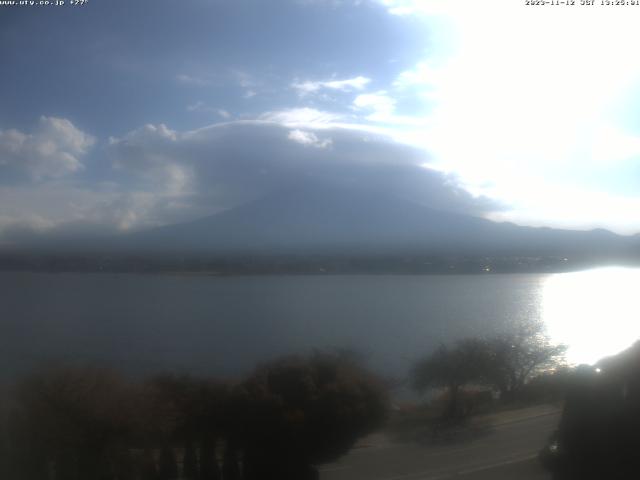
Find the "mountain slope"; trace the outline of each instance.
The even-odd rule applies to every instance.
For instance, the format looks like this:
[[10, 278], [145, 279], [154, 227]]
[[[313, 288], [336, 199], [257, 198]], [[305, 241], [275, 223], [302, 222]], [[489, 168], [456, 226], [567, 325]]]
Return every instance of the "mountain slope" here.
[[318, 188], [302, 189], [284, 191], [221, 213], [192, 222], [158, 228], [127, 236], [119, 241], [119, 247], [129, 250], [228, 253], [232, 252], [279, 253], [401, 253], [406, 251], [437, 254], [510, 255], [550, 255], [587, 254], [591, 255], [626, 254], [635, 248], [636, 240], [632, 237], [623, 237], [604, 230], [578, 231], [524, 227], [508, 223], [498, 223], [472, 216], [436, 210], [398, 198], [366, 191]]

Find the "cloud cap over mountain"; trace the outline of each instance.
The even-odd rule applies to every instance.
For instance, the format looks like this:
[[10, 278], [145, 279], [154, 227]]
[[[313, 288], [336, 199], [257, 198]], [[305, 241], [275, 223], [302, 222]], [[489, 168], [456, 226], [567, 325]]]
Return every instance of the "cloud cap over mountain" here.
[[284, 188], [307, 183], [362, 187], [403, 197], [435, 208], [480, 215], [498, 207], [487, 199], [475, 198], [457, 184], [455, 177], [430, 169], [426, 163], [428, 159], [423, 151], [397, 143], [382, 135], [328, 125], [323, 128], [290, 128], [273, 122], [247, 121], [219, 124], [193, 131], [180, 133], [161, 125], [148, 125], [111, 142], [109, 146], [115, 167], [131, 174], [139, 184], [170, 195], [183, 196], [195, 205], [207, 204], [222, 208], [227, 208]]
[[457, 183], [456, 178], [428, 167], [428, 158], [423, 151], [401, 144], [380, 133], [350, 128], [336, 123], [288, 125], [268, 120], [223, 122], [196, 130], [179, 132], [163, 124], [143, 126], [117, 138], [113, 137], [103, 147], [106, 164], [88, 164], [87, 169], [102, 169], [103, 183], [97, 187], [79, 181], [46, 183], [33, 195], [24, 189], [14, 188], [4, 192], [5, 208], [17, 218], [28, 211], [31, 221], [11, 222], [11, 214], [4, 217], [5, 239], [16, 241], [32, 233], [123, 232], [195, 219], [249, 202], [280, 190], [307, 184], [362, 188], [396, 196], [437, 209], [481, 215], [497, 209], [498, 205], [485, 198], [472, 196]]

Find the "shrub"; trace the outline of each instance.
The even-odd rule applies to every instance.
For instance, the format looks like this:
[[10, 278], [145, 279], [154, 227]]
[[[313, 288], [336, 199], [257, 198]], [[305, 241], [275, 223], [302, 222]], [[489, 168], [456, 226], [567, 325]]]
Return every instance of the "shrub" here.
[[359, 437], [372, 431], [384, 421], [387, 415], [389, 402], [385, 390], [377, 379], [355, 363], [337, 355], [317, 354], [308, 358], [294, 357], [283, 358], [260, 368], [236, 390], [235, 397], [238, 410], [238, 443], [244, 454], [244, 464], [247, 479], [260, 478], [302, 479], [315, 477], [311, 465], [333, 460], [348, 451]]

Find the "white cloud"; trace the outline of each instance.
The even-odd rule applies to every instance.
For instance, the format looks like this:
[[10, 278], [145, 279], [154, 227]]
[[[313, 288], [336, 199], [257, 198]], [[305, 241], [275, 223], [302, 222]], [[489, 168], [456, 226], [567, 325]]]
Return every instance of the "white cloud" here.
[[244, 71], [237, 69], [232, 69], [231, 74], [235, 79], [236, 81], [241, 87], [246, 88], [252, 87], [257, 85], [257, 83], [252, 76], [248, 73]]
[[111, 144], [119, 143], [123, 141], [130, 147], [134, 147], [151, 139], [161, 139], [164, 141], [174, 141], [178, 139], [178, 133], [175, 131], [170, 129], [163, 123], [157, 125], [147, 124], [142, 127], [128, 133], [121, 139], [114, 137], [110, 137], [109, 142]]
[[315, 133], [297, 129], [295, 130], [291, 130], [288, 135], [288, 138], [293, 141], [299, 143], [303, 145], [312, 146], [318, 148], [325, 148], [331, 146], [332, 142], [332, 138], [326, 138], [321, 141]]
[[[640, 84], [640, 63], [628, 61], [636, 55], [632, 47], [640, 41], [636, 11], [602, 6], [567, 8], [528, 8], [521, 2], [498, 0], [487, 2], [436, 0], [378, 0], [394, 15], [412, 15], [424, 21], [431, 48], [425, 58], [417, 59], [414, 67], [398, 74], [390, 90], [392, 97], [404, 96], [423, 103], [423, 127], [405, 129], [404, 140], [429, 150], [436, 168], [456, 173], [471, 191], [488, 195], [512, 206], [511, 220], [544, 225], [546, 219], [558, 226], [558, 217], [549, 205], [555, 205], [565, 216], [565, 225], [603, 225], [622, 230], [622, 224], [594, 202], [612, 206], [631, 212], [639, 196], [621, 197], [619, 193], [634, 165], [640, 160], [640, 135], [631, 105], [635, 105]], [[580, 213], [580, 208], [565, 208], [570, 195], [583, 199], [592, 215]], [[630, 228], [640, 229], [640, 222], [630, 212], [627, 216]], [[607, 174], [607, 186], [602, 185], [600, 177]]]
[[232, 116], [228, 111], [224, 109], [211, 107], [207, 105], [202, 101], [198, 101], [194, 103], [187, 106], [187, 111], [191, 112], [195, 112], [212, 113], [218, 115], [224, 119], [228, 119]]
[[281, 124], [292, 128], [299, 127], [309, 127], [313, 128], [332, 127], [336, 123], [344, 120], [344, 116], [340, 114], [318, 110], [311, 108], [296, 108], [277, 111], [267, 112], [260, 116], [259, 120]]
[[45, 185], [36, 188], [25, 186], [18, 187], [0, 186], [0, 244], [19, 244], [24, 239], [31, 238], [35, 235], [66, 236], [109, 234], [157, 226], [168, 223], [173, 223], [197, 216], [199, 211], [192, 206], [186, 207], [184, 202], [179, 198], [172, 197], [162, 193], [141, 191], [129, 191], [94, 188], [90, 189], [66, 184]]
[[428, 98], [432, 91], [442, 84], [443, 68], [432, 65], [432, 62], [424, 60], [419, 62], [411, 69], [400, 72], [393, 83], [393, 87], [401, 90], [413, 88], [417, 88], [416, 93], [420, 94]]
[[44, 184], [37, 187], [24, 185], [20, 186], [0, 186], [0, 234], [36, 232], [44, 232], [52, 230], [62, 223], [71, 223], [81, 220], [87, 220], [89, 212], [93, 209], [106, 207], [115, 197], [113, 193], [88, 190], [64, 184]]
[[390, 120], [393, 115], [395, 110], [396, 102], [392, 97], [388, 95], [386, 91], [378, 91], [378, 92], [366, 94], [361, 94], [356, 97], [353, 102], [355, 108], [365, 110], [372, 112], [366, 117], [368, 120], [379, 121], [383, 121]]
[[92, 225], [99, 225], [103, 228], [111, 228], [121, 232], [157, 226], [167, 222], [171, 212], [169, 206], [170, 202], [166, 195], [157, 194], [149, 192], [128, 192], [112, 196], [104, 202], [92, 205], [83, 211], [81, 217], [83, 222]]
[[193, 112], [200, 111], [207, 108], [203, 101], [198, 101], [194, 103], [187, 106], [187, 111]]
[[325, 5], [336, 8], [345, 5], [359, 6], [364, 0], [295, 0], [295, 2], [301, 5]]
[[[455, 11], [461, 11], [467, 9], [476, 9], [484, 7], [491, 7], [491, 5], [473, 5], [473, 0], [469, 1], [461, 0], [454, 2], [450, 0], [373, 0], [377, 3], [384, 5], [391, 14], [400, 16], [415, 15], [413, 14], [432, 15], [446, 14]], [[521, 3], [516, 6], [520, 7]]]
[[[235, 68], [230, 68], [222, 72], [216, 71], [202, 71], [198, 74], [193, 74], [181, 73], [175, 76], [178, 83], [190, 87], [208, 87], [226, 85], [232, 85], [242, 90], [242, 97], [246, 99], [252, 98], [258, 94], [259, 87], [263, 84], [252, 75], [243, 70]], [[204, 109], [209, 108], [200, 101], [191, 105], [198, 110], [198, 106], [201, 102]]]
[[182, 73], [177, 75], [176, 78], [179, 83], [189, 86], [203, 87], [211, 85], [212, 83], [211, 79], [203, 76], [191, 75]]
[[48, 219], [40, 216], [31, 212], [24, 212], [20, 215], [16, 217], [0, 214], [0, 245], [12, 244], [11, 237], [18, 233], [23, 234], [36, 235], [45, 233], [55, 227], [55, 223]]
[[27, 175], [33, 179], [38, 180], [65, 176], [81, 170], [83, 166], [81, 159], [96, 141], [92, 136], [78, 129], [68, 119], [42, 116], [37, 126], [32, 133], [24, 133], [15, 129], [0, 131], [0, 168], [5, 168]]
[[[403, 144], [424, 147], [423, 135], [417, 141], [413, 134], [426, 126], [424, 119], [414, 117], [397, 115], [384, 108], [385, 100], [377, 98], [378, 102], [365, 96], [357, 103], [361, 106], [353, 105], [354, 113], [364, 113], [364, 119], [359, 115], [348, 116], [340, 113], [326, 111], [309, 108], [298, 108], [267, 112], [258, 117], [259, 121], [278, 124], [294, 129], [309, 129], [313, 130], [336, 129], [342, 129], [350, 131], [358, 131], [370, 134], [386, 137]], [[376, 104], [379, 108], [378, 110], [372, 109]], [[365, 122], [361, 120], [368, 120], [375, 123]], [[394, 99], [389, 99], [392, 103]]]
[[231, 69], [230, 74], [233, 80], [244, 92], [242, 96], [246, 99], [250, 99], [258, 95], [258, 87], [260, 87], [262, 83], [253, 76], [245, 71], [238, 69]]
[[298, 91], [300, 94], [304, 95], [317, 92], [323, 89], [335, 90], [345, 92], [357, 90], [363, 90], [371, 81], [371, 79], [363, 76], [359, 76], [341, 80], [315, 81], [307, 81], [301, 82], [297, 81], [292, 83], [291, 87]]
[[[114, 166], [118, 169], [129, 169], [133, 168], [152, 185], [161, 187], [164, 193], [174, 195], [185, 193], [190, 189], [193, 173], [189, 167], [182, 162], [175, 154], [175, 145], [180, 141], [180, 134], [163, 124], [155, 125], [149, 124], [129, 133], [120, 139], [114, 138], [110, 139], [111, 152], [115, 152], [114, 159]], [[147, 150], [149, 143], [158, 147], [152, 151]]]
[[[509, 221], [521, 224], [562, 228], [590, 229], [595, 228], [607, 228], [622, 234], [636, 234], [640, 225], [640, 199], [621, 195], [612, 195], [606, 192], [590, 191], [579, 188], [563, 186], [549, 185], [545, 187], [544, 194], [536, 197], [531, 197], [532, 190], [537, 189], [532, 185], [526, 192], [522, 192], [518, 195], [513, 191], [514, 198], [535, 198], [535, 201], [524, 200], [519, 203], [518, 208], [493, 212], [488, 216], [492, 219], [498, 221]], [[517, 186], [521, 189], [527, 187]]]

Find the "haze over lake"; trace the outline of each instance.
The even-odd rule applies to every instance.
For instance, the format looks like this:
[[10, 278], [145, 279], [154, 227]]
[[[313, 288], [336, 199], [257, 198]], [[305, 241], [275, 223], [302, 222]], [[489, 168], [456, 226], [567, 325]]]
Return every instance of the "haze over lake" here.
[[372, 367], [386, 374], [402, 377], [417, 358], [441, 343], [465, 336], [490, 335], [518, 322], [544, 319], [554, 340], [569, 344], [568, 358], [571, 363], [593, 362], [604, 355], [616, 353], [640, 337], [640, 305], [634, 301], [633, 287], [640, 279], [640, 270], [612, 268], [550, 275], [543, 274], [324, 276], [240, 276], [236, 277], [147, 275], [0, 273], [3, 319], [0, 334], [0, 355], [4, 378], [45, 363], [72, 362], [105, 364], [137, 375], [165, 369], [182, 372], [234, 375], [248, 371], [258, 362], [280, 354], [307, 352], [314, 348], [347, 348], [361, 352]]

